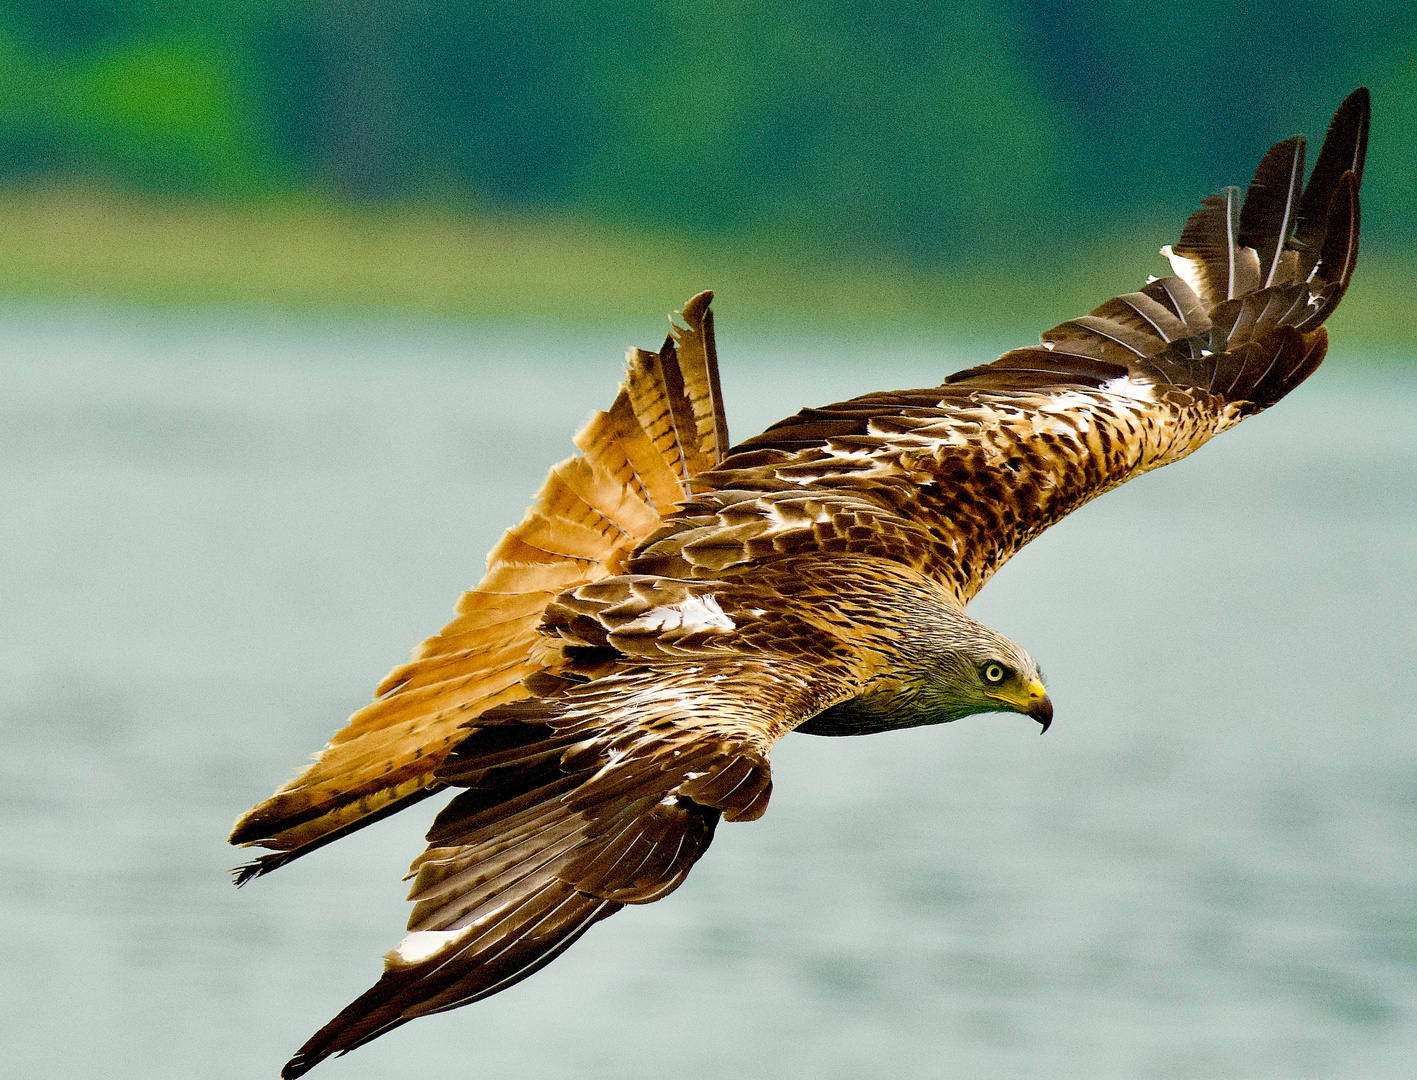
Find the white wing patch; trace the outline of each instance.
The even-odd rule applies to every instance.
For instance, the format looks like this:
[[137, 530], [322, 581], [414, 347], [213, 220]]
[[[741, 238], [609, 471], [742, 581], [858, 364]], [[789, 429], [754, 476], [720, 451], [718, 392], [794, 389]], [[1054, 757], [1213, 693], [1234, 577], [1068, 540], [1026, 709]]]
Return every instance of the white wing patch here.
[[436, 931], [431, 930], [419, 931], [408, 934], [395, 948], [385, 955], [386, 970], [419, 964], [438, 954], [467, 933], [468, 928], [454, 930]]
[[1111, 380], [1104, 384], [1102, 388], [1104, 392], [1137, 401], [1155, 402], [1155, 384], [1128, 376]]
[[735, 631], [736, 625], [724, 611], [713, 596], [690, 597], [674, 605], [654, 607], [617, 631], [627, 633], [662, 631], [679, 629], [687, 633], [702, 632], [725, 633]]
[[1205, 286], [1204, 266], [1200, 261], [1187, 256], [1174, 253], [1170, 244], [1160, 248], [1160, 254], [1167, 258], [1171, 265], [1174, 273], [1184, 281], [1199, 298], [1209, 294]]

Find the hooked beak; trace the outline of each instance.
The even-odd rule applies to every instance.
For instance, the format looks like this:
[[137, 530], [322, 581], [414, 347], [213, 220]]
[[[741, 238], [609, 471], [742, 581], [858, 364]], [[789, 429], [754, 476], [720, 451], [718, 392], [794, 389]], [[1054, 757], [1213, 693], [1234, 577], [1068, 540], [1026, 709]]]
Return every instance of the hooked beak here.
[[1040, 680], [1035, 678], [1029, 682], [1024, 689], [1025, 699], [1020, 710], [1037, 721], [1041, 726], [1041, 733], [1047, 731], [1053, 719], [1053, 706], [1045, 688]]
[[1046, 732], [1053, 719], [1053, 705], [1041, 680], [1034, 678], [1020, 690], [1011, 689], [1005, 693], [992, 695], [1011, 710], [1019, 712], [1031, 717], [1041, 725], [1042, 731]]
[[1046, 692], [1042, 692], [1038, 699], [1032, 703], [1026, 714], [1036, 720], [1041, 726], [1041, 734], [1047, 731], [1053, 719], [1053, 705]]

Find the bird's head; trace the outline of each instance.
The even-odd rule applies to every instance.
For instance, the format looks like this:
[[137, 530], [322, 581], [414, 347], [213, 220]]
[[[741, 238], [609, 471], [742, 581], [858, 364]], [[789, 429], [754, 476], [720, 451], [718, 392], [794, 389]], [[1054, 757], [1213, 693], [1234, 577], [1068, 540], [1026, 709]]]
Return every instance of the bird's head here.
[[856, 697], [833, 706], [796, 729], [813, 734], [857, 734], [948, 722], [983, 712], [1018, 712], [1036, 720], [1045, 732], [1053, 719], [1053, 707], [1036, 663], [1020, 646], [958, 611], [951, 611], [942, 621], [895, 640], [878, 672]]
[[1045, 732], [1053, 718], [1053, 707], [1036, 663], [1021, 647], [1004, 637], [975, 624], [983, 633], [938, 654], [915, 670], [916, 697], [918, 708], [939, 718], [923, 722], [946, 722], [976, 713], [1006, 711], [1022, 713], [1037, 721]]

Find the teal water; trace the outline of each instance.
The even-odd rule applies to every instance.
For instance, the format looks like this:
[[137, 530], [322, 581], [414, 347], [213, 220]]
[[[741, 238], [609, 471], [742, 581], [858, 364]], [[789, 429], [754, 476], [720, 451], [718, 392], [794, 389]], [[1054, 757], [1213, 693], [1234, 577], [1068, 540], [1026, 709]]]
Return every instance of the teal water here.
[[[982, 594], [973, 613], [1022, 643], [1047, 670], [1058, 718], [1045, 739], [1026, 718], [997, 716], [865, 739], [787, 738], [774, 754], [774, 802], [761, 822], [725, 826], [684, 887], [664, 902], [616, 915], [541, 974], [486, 1003], [411, 1024], [313, 1075], [342, 1078], [496, 1077], [500, 1080], [940, 1077], [1072, 1080], [1410, 1077], [1417, 1047], [1417, 760], [1411, 670], [1417, 642], [1417, 368], [1375, 364], [1341, 346], [1293, 397], [1181, 463], [1107, 495], [1035, 541]], [[625, 344], [655, 345], [662, 323], [578, 335], [546, 328], [221, 321], [54, 308], [0, 309], [0, 1063], [15, 1077], [270, 1078], [301, 1041], [374, 979], [406, 916], [399, 879], [436, 807], [425, 805], [236, 892], [225, 871], [243, 857], [223, 844], [232, 819], [291, 775], [419, 639], [438, 628], [587, 412], [610, 402]], [[925, 385], [989, 353], [922, 345], [725, 336], [721, 344], [731, 425], [740, 437], [801, 406], [888, 386]]]

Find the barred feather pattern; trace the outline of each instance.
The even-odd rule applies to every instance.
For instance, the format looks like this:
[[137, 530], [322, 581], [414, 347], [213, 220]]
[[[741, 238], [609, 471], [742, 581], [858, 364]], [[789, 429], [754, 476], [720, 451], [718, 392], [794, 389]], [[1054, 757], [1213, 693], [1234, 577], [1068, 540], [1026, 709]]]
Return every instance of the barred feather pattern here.
[[946, 694], [948, 718], [980, 710], [939, 674], [941, 656], [973, 678], [979, 656], [1000, 657], [1039, 684], [1024, 651], [966, 616], [964, 607], [1013, 552], [1071, 510], [1132, 477], [1183, 458], [1222, 431], [1280, 400], [1318, 367], [1327, 345], [1323, 322], [1347, 289], [1356, 262], [1369, 98], [1359, 89], [1340, 106], [1306, 184], [1303, 139], [1291, 139], [1267, 153], [1242, 201], [1236, 188], [1204, 201], [1167, 254], [1175, 271], [1042, 334], [1039, 343], [953, 375], [934, 388], [878, 393], [799, 413], [728, 449], [705, 298], [685, 306], [688, 330], [656, 354], [632, 352], [625, 390], [577, 439], [584, 458], [558, 466], [529, 515], [492, 553], [487, 581], [464, 599], [465, 613], [384, 684], [390, 716], [361, 714], [294, 789], [280, 831], [249, 832], [247, 842], [288, 843], [353, 811], [308, 793], [374, 791], [383, 813], [437, 784], [461, 789], [433, 823], [427, 851], [413, 864], [409, 935], [387, 956], [383, 978], [312, 1037], [285, 1068], [289, 1078], [415, 1018], [492, 995], [546, 965], [601, 918], [672, 892], [707, 847], [719, 819], [750, 820], [764, 813], [771, 793], [770, 748], [794, 728], [835, 735], [941, 720], [938, 714], [898, 718], [893, 703]]
[[687, 493], [690, 480], [717, 462], [727, 441], [714, 349], [709, 292], [691, 298], [658, 354], [632, 349], [624, 382], [610, 410], [596, 414], [574, 438], [581, 453], [554, 466], [522, 522], [510, 529], [489, 555], [486, 577], [458, 601], [455, 618], [380, 683], [376, 700], [355, 714], [308, 768], [236, 822], [231, 842], [277, 849], [240, 870], [240, 882], [250, 879], [429, 793], [437, 767], [464, 735], [463, 726], [487, 710], [526, 696], [523, 680], [558, 662], [536, 631], [547, 603], [563, 591], [619, 572], [627, 555]]
[[722, 465], [695, 480], [700, 493], [628, 560], [631, 571], [693, 576], [720, 575], [725, 568], [809, 550], [826, 555], [845, 550], [891, 555], [946, 585], [961, 604], [967, 603], [1015, 551], [1074, 508], [1143, 472], [1178, 460], [1245, 417], [1275, 403], [1317, 369], [1327, 345], [1323, 323], [1351, 281], [1358, 249], [1358, 194], [1368, 126], [1368, 95], [1359, 89], [1338, 109], [1313, 174], [1299, 197], [1293, 170], [1302, 167], [1303, 140], [1290, 140], [1269, 151], [1241, 205], [1234, 189], [1204, 202], [1169, 255], [1176, 272], [1042, 334], [1039, 346], [1011, 351], [994, 363], [958, 372], [937, 388], [874, 394], [799, 414], [734, 447]]
[[[752, 821], [766, 811], [772, 788], [768, 754], [775, 742], [807, 718], [856, 694], [901, 646], [932, 632], [942, 648], [951, 630], [938, 617], [953, 605], [940, 587], [889, 561], [848, 557], [828, 565], [808, 557], [710, 581], [677, 581], [626, 574], [579, 586], [552, 602], [545, 633], [582, 649], [613, 651], [617, 659], [593, 677], [569, 660], [564, 686], [485, 712], [437, 772], [440, 782], [463, 789], [435, 819], [426, 852], [413, 863], [409, 935], [385, 957], [384, 976], [302, 1046], [282, 1075], [298, 1077], [329, 1054], [347, 1052], [412, 1019], [479, 1000], [540, 969], [594, 923], [630, 904], [652, 903], [677, 888], [711, 840], [718, 820]], [[767, 591], [794, 594], [791, 608], [759, 606]], [[879, 604], [883, 586], [895, 597], [889, 611]]]

